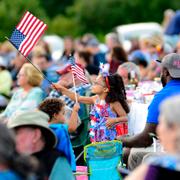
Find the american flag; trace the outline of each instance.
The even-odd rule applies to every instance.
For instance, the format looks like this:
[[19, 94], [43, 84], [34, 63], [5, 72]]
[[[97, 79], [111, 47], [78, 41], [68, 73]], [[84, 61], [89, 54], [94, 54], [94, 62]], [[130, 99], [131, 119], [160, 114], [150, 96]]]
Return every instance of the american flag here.
[[82, 83], [87, 84], [88, 84], [88, 82], [85, 76], [84, 70], [80, 65], [76, 64], [74, 58], [72, 57], [71, 56], [69, 60], [71, 64], [72, 74], [73, 74], [75, 78], [79, 79]]
[[19, 23], [16, 27], [11, 36], [10, 41], [26, 58], [28, 55], [39, 39], [44, 32], [47, 27], [47, 25], [27, 11], [24, 15]]

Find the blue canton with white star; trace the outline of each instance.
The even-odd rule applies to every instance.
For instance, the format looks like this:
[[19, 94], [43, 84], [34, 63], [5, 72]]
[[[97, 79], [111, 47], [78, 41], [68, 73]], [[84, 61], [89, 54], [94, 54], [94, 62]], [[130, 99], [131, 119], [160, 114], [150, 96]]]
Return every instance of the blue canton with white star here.
[[21, 43], [22, 43], [26, 36], [21, 33], [20, 31], [15, 28], [15, 29], [12, 34], [10, 40], [13, 45], [14, 45], [18, 50]]
[[69, 58], [69, 63], [73, 66], [77, 65], [75, 64], [75, 60], [73, 56], [72, 56], [70, 57]]

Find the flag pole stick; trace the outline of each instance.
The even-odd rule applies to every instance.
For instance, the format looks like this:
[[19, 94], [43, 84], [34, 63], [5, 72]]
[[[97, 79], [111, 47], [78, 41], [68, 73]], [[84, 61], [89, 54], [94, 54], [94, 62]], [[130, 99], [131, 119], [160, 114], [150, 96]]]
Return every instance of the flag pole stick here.
[[[71, 69], [72, 77], [73, 81], [73, 85], [75, 90], [74, 94], [75, 92], [75, 102], [77, 103], [78, 102], [77, 97], [77, 95], [76, 88], [74, 75], [72, 71], [72, 67]], [[70, 54], [68, 59], [70, 59], [72, 55]]]
[[9, 39], [8, 37], [5, 37], [15, 48], [28, 62], [42, 75], [42, 77], [48, 81], [50, 85], [51, 85], [55, 88], [57, 92], [59, 92], [57, 88], [53, 85], [52, 81], [51, 81], [46, 77], [48, 76], [44, 76], [46, 75], [34, 65], [29, 58], [23, 55], [16, 47]]
[[[76, 91], [75, 79], [74, 79], [74, 76], [73, 73], [72, 73], [72, 78], [73, 78], [73, 85], [74, 85], [75, 91], [74, 93], [75, 93], [75, 101], [76, 101], [76, 104], [79, 101], [77, 100], [77, 92]], [[72, 72], [72, 71], [71, 71]]]

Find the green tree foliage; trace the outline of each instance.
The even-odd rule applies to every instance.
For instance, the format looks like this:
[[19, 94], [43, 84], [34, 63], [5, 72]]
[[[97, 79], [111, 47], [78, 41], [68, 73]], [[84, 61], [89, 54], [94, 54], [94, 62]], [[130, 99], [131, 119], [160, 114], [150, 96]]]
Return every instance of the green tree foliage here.
[[1, 24], [0, 33], [0, 40], [4, 40], [4, 36], [10, 36], [14, 26], [18, 23], [21, 17], [27, 9], [28, 10], [38, 17], [43, 20], [48, 24], [48, 28], [47, 33], [52, 34], [57, 34], [62, 36], [69, 35], [75, 36], [83, 34], [87, 32], [95, 33], [97, 35], [101, 36], [110, 31], [116, 26], [123, 24], [130, 23], [140, 22], [153, 21], [161, 23], [163, 19], [163, 14], [164, 10], [171, 8], [175, 10], [180, 8], [179, 0], [173, 0], [169, 1], [165, 0], [60, 0], [62, 1], [54, 0], [18, 0], [14, 1], [10, 0], [0, 0], [0, 20]]
[[52, 18], [58, 15], [59, 14], [65, 14], [66, 8], [71, 5], [73, 4], [74, 0], [40, 0], [40, 3], [44, 9], [47, 15], [51, 18]]
[[95, 33], [97, 35], [101, 36], [106, 33], [113, 30], [112, 29], [116, 26], [123, 24], [139, 22], [153, 21], [161, 23], [163, 19], [163, 14], [164, 10], [171, 8], [175, 10], [177, 7], [179, 0], [164, 1], [160, 0], [149, 0], [145, 1], [139, 0], [76, 0], [72, 6], [66, 8], [65, 14], [54, 18], [52, 22], [52, 26], [51, 30], [61, 35], [67, 34], [71, 35], [75, 35], [79, 34], [80, 35], [87, 32]]
[[39, 19], [46, 21], [44, 22], [48, 22], [48, 19], [44, 11], [39, 5], [39, 1], [35, 0], [18, 0], [14, 1], [10, 0], [2, 0], [4, 1], [0, 1], [0, 20], [1, 24], [0, 33], [0, 39], [1, 41], [5, 40], [4, 37], [6, 36], [10, 37], [11, 34], [13, 30], [20, 20], [20, 19], [25, 12], [27, 10], [34, 14], [36, 16], [41, 18]]
[[77, 25], [77, 22], [72, 18], [68, 18], [62, 15], [59, 15], [52, 19], [49, 31], [54, 34], [60, 35], [61, 36], [65, 36], [70, 35], [75, 37], [75, 36], [79, 35], [79, 29]]
[[147, 1], [139, 0], [84, 0], [76, 0], [75, 5], [73, 6], [71, 11], [74, 12], [74, 16], [73, 16], [77, 21], [79, 25], [79, 30], [81, 33], [88, 32], [93, 32], [97, 33], [101, 32], [105, 33], [111, 31], [113, 27], [117, 26], [118, 25], [129, 23], [150, 21], [154, 21], [161, 22], [163, 18], [163, 13], [165, 9], [171, 8], [176, 9], [178, 0], [165, 1], [159, 0], [145, 0]]

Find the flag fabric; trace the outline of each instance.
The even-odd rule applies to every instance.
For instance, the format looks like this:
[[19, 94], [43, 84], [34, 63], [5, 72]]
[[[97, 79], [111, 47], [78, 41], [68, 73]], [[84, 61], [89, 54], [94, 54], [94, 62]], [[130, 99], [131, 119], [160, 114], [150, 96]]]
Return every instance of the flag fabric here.
[[11, 36], [10, 41], [26, 58], [32, 49], [36, 44], [39, 39], [46, 29], [47, 27], [47, 25], [43, 23], [44, 22], [40, 20], [33, 15], [29, 12], [27, 11], [24, 15], [19, 23], [16, 27]]
[[82, 83], [87, 84], [88, 84], [88, 82], [85, 76], [84, 70], [80, 65], [76, 64], [73, 57], [70, 57], [70, 61], [72, 73], [73, 74], [75, 78], [79, 79]]

